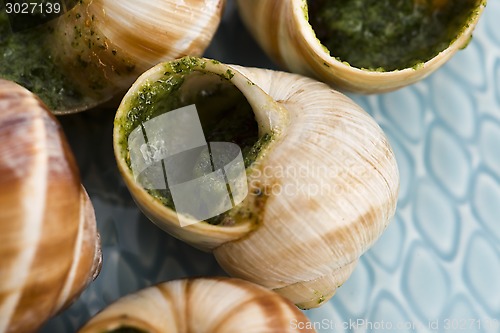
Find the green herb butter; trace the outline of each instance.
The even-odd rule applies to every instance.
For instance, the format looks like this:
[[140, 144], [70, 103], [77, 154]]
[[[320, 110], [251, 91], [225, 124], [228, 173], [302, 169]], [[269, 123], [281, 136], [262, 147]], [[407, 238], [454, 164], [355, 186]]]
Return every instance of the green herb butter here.
[[66, 77], [62, 70], [53, 60], [45, 40], [52, 32], [49, 26], [39, 26], [32, 29], [16, 32], [12, 32], [10, 26], [8, 17], [5, 10], [0, 10], [0, 77], [6, 79], [17, 82], [39, 96], [50, 109], [64, 109], [73, 105], [77, 105], [82, 98], [73, 85]]
[[478, 5], [478, 0], [444, 0], [442, 5], [433, 4], [433, 0], [308, 0], [309, 10], [309, 20], [318, 38], [329, 51], [332, 56], [353, 66], [359, 68], [382, 71], [390, 71], [408, 68], [417, 68], [419, 64], [427, 61], [448, 47], [466, 25]]
[[[259, 156], [262, 151], [272, 139], [272, 134], [265, 134], [259, 137], [259, 129], [252, 108], [242, 93], [229, 81], [235, 76], [229, 69], [222, 76], [202, 71], [205, 64], [194, 58], [183, 58], [182, 60], [172, 63], [165, 70], [163, 77], [154, 82], [148, 81], [142, 84], [141, 88], [126, 102], [127, 114], [123, 119], [118, 119], [115, 125], [121, 128], [122, 143], [120, 142], [122, 153], [130, 168], [130, 163], [128, 151], [128, 138], [131, 132], [143, 123], [149, 120], [173, 110], [192, 104], [196, 105], [205, 136], [207, 142], [231, 142], [236, 144], [241, 148], [245, 167], [249, 167]], [[149, 193], [167, 207], [175, 209], [170, 191], [166, 190], [148, 190]], [[198, 87], [199, 91], [185, 91], [181, 88], [191, 79], [196, 79], [195, 76], [202, 76], [207, 83], [205, 87]], [[226, 183], [209, 182], [210, 192], [227, 191]], [[227, 223], [227, 213], [206, 221], [213, 224]], [[193, 169], [193, 179], [201, 176], [198, 169], [195, 165]]]

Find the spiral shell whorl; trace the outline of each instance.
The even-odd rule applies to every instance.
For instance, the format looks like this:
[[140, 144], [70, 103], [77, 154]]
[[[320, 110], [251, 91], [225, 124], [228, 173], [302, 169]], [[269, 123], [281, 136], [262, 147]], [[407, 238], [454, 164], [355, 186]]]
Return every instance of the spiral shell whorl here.
[[128, 151], [118, 143], [123, 142], [121, 127], [127, 114], [130, 100], [144, 84], [168, 79], [168, 64], [160, 64], [144, 74], [128, 92], [117, 113], [114, 133], [115, 155], [124, 180], [140, 207], [153, 222], [171, 234], [197, 247], [214, 253], [219, 263], [230, 275], [253, 282], [274, 290], [304, 308], [317, 307], [330, 298], [351, 273], [358, 259], [382, 233], [395, 213], [399, 184], [399, 174], [394, 154], [382, 130], [374, 120], [350, 99], [322, 83], [295, 74], [221, 64], [204, 59], [181, 59], [178, 63], [190, 63], [194, 65], [185, 75], [189, 76], [190, 87], [203, 76], [198, 72], [218, 76], [231, 73], [226, 79], [243, 93], [252, 108], [261, 132], [272, 132], [273, 138], [261, 152], [259, 158], [247, 168], [248, 196], [238, 208], [251, 212], [252, 219], [242, 217], [232, 226], [195, 223], [183, 228], [178, 224], [175, 211], [154, 200], [134, 179], [124, 159]]
[[108, 100], [116, 94], [129, 87], [140, 74], [159, 62], [170, 60], [189, 54], [200, 56], [209, 44], [219, 24], [225, 0], [187, 0], [182, 2], [171, 0], [150, 1], [130, 0], [85, 0], [80, 2], [72, 9], [56, 20], [53, 24], [54, 31], [49, 44], [58, 46], [52, 52], [57, 62], [66, 69], [66, 73], [87, 99], [87, 105], [83, 109]]
[[278, 333], [307, 332], [314, 332], [314, 330], [305, 328], [309, 322], [305, 316], [291, 303], [274, 293], [261, 287], [238, 279], [216, 278], [200, 278], [172, 281], [148, 288], [131, 295], [126, 296], [102, 311], [81, 329], [78, 333], [97, 333], [110, 331], [123, 327], [127, 327], [139, 329], [153, 333], [200, 332], [226, 333], [243, 332], [274, 332]]
[[394, 214], [399, 186], [399, 175], [394, 155], [383, 132], [373, 119], [348, 98], [323, 84], [297, 75], [237, 67], [233, 66], [282, 105], [288, 112], [289, 122], [278, 141], [253, 168], [257, 178], [251, 178], [249, 183], [260, 184], [263, 192], [269, 195], [262, 210], [263, 216], [257, 230], [245, 237], [218, 247], [214, 252], [218, 261], [230, 274], [274, 289], [300, 306], [306, 308], [317, 306], [330, 298], [338, 287], [349, 277], [359, 257], [380, 236]]
[[0, 80], [0, 178], [0, 258], [2, 264], [0, 278], [0, 332], [33, 332], [47, 319], [69, 304], [74, 297], [78, 295], [99, 269], [101, 259], [93, 209], [86, 193], [81, 185], [75, 162], [58, 124], [37, 98], [26, 90], [13, 83]]

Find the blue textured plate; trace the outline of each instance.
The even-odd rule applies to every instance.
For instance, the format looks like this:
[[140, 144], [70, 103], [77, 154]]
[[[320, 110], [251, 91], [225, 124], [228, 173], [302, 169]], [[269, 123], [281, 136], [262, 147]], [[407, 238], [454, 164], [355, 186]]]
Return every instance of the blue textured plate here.
[[[470, 45], [434, 74], [424, 81], [393, 93], [369, 96], [349, 95], [373, 115], [389, 136], [397, 157], [401, 174], [401, 193], [396, 217], [381, 239], [363, 257], [352, 276], [332, 300], [321, 308], [306, 312], [319, 332], [500, 332], [500, 23], [500, 1], [490, 0]], [[118, 173], [112, 150], [112, 128], [113, 110], [97, 110], [60, 118], [77, 157], [84, 183], [94, 203], [103, 246], [104, 266], [99, 277], [68, 310], [46, 324], [42, 333], [74, 332], [96, 312], [119, 297], [158, 282], [187, 276], [224, 274], [211, 255], [202, 253], [163, 233], [145, 218], [135, 206]], [[218, 33], [206, 55], [225, 62], [262, 67], [275, 68], [245, 31], [235, 11], [233, 2], [229, 2], [227, 11]]]

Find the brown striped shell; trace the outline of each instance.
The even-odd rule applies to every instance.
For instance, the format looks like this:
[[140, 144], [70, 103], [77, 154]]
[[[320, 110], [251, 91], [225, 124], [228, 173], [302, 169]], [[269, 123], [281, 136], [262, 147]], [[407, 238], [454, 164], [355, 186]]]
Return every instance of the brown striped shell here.
[[181, 333], [185, 332], [210, 333], [245, 333], [249, 332], [270, 333], [315, 332], [309, 320], [291, 303], [277, 294], [264, 288], [239, 279], [217, 278], [200, 278], [179, 280], [163, 283], [124, 297], [106, 308], [89, 321], [78, 333], [93, 333], [112, 332], [121, 328], [135, 329], [141, 332], [156, 333]]
[[[205, 251], [212, 251], [220, 264], [230, 275], [256, 283], [278, 292], [302, 308], [318, 307], [329, 299], [351, 274], [359, 258], [384, 231], [394, 214], [399, 190], [399, 174], [395, 156], [385, 135], [376, 122], [350, 99], [323, 83], [295, 74], [223, 64], [207, 59], [185, 58], [169, 63], [159, 64], [141, 76], [127, 93], [116, 114], [114, 132], [114, 148], [118, 166], [128, 188], [143, 212], [157, 225], [171, 234]], [[189, 216], [183, 216], [194, 223], [184, 227], [180, 225], [176, 212], [153, 197], [137, 182], [127, 162], [128, 148], [122, 144], [128, 140], [123, 134], [134, 106], [132, 102], [144, 88], [155, 82], [170, 82], [175, 75], [181, 75], [184, 83], [177, 91], [186, 94], [195, 94], [224, 83], [236, 87], [244, 96], [252, 108], [261, 136], [271, 132], [272, 139], [261, 152], [257, 161], [247, 168], [248, 195], [242, 203], [232, 209], [234, 225], [213, 225], [203, 221], [198, 223]], [[172, 74], [172, 68], [185, 68], [180, 74]], [[161, 143], [149, 141], [153, 145]]]
[[285, 68], [297, 73], [316, 78], [340, 88], [362, 93], [379, 93], [394, 90], [416, 82], [426, 77], [445, 63], [459, 50], [465, 47], [469, 42], [474, 29], [486, 4], [486, 0], [475, 0], [477, 9], [473, 13], [454, 41], [444, 50], [418, 67], [392, 71], [382, 72], [356, 68], [337, 59], [326, 48], [321, 44], [308, 20], [308, 0], [238, 0], [239, 11], [244, 22], [255, 38], [270, 57]]
[[0, 80], [0, 311], [0, 332], [35, 332], [45, 320], [67, 306], [99, 272], [101, 260], [101, 254], [93, 207], [85, 190], [81, 184], [75, 161], [58, 122], [35, 96], [23, 88], [9, 81]]

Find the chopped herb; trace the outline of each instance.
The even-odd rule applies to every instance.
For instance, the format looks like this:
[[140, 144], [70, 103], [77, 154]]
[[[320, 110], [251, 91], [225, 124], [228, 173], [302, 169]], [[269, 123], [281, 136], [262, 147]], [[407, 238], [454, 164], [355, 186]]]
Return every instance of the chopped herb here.
[[59, 65], [54, 61], [48, 49], [45, 46], [44, 40], [52, 34], [52, 29], [47, 26], [39, 26], [33, 29], [13, 33], [10, 28], [8, 17], [4, 10], [0, 10], [0, 77], [6, 79], [16, 82], [39, 96], [50, 109], [63, 109], [72, 105], [78, 105], [82, 98], [75, 86], [67, 77]]
[[[226, 76], [221, 76], [204, 72], [199, 72], [210, 77], [206, 86], [200, 89], [197, 94], [189, 95], [183, 94], [181, 87], [187, 81], [187, 76], [193, 72], [195, 67], [202, 68], [203, 61], [193, 58], [184, 58], [165, 65], [164, 75], [154, 82], [148, 81], [144, 82], [138, 92], [126, 102], [128, 111], [125, 118], [116, 120], [115, 126], [120, 126], [122, 139], [120, 143], [125, 160], [130, 167], [128, 148], [128, 138], [131, 132], [143, 123], [158, 116], [187, 105], [196, 104], [202, 126], [207, 142], [231, 142], [236, 144], [241, 148], [246, 168], [256, 161], [272, 138], [272, 134], [265, 134], [259, 138], [259, 129], [252, 108], [240, 90], [228, 81], [227, 76], [235, 76], [231, 71], [226, 72]], [[163, 190], [148, 190], [148, 193], [167, 207], [175, 209], [171, 193], [167, 188]], [[229, 226], [235, 224], [238, 218], [243, 218], [242, 211], [237, 216], [223, 214], [207, 221], [209, 223]], [[212, 186], [209, 191], [227, 191], [226, 183], [218, 184], [211, 182], [206, 186]], [[194, 165], [193, 172], [193, 177], [197, 176], [201, 169]], [[244, 218], [249, 218], [246, 212]]]
[[480, 2], [479, 0], [462, 0], [446, 1], [444, 5], [437, 7], [429, 0], [308, 0], [310, 22], [318, 38], [334, 57], [355, 67], [381, 71], [390, 71], [412, 67], [429, 60], [449, 46], [454, 41], [470, 19]]
[[234, 77], [234, 74], [229, 68], [226, 72], [227, 79], [230, 80]]

